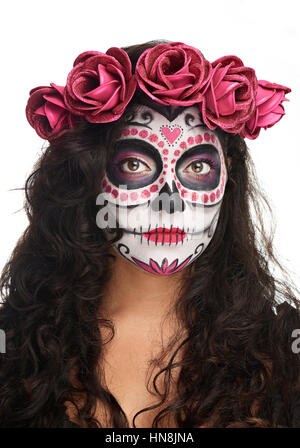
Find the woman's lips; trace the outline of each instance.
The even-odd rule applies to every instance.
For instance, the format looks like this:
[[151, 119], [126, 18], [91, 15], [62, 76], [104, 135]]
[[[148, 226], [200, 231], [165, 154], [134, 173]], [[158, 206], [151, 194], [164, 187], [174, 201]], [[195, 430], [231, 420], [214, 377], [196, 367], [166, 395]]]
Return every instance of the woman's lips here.
[[185, 237], [186, 237], [186, 233], [181, 229], [180, 228], [172, 227], [171, 229], [160, 227], [141, 234], [148, 240], [152, 241], [156, 243], [175, 243], [182, 242]]

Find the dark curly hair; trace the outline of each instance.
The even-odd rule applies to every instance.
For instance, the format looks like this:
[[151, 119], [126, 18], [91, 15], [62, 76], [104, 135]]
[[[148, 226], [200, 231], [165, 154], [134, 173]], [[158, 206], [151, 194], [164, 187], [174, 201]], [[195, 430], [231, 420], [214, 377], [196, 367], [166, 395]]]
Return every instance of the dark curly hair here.
[[[47, 147], [26, 182], [25, 189], [26, 196], [25, 207], [29, 223], [2, 272], [1, 283], [3, 303], [0, 309], [0, 327], [6, 333], [6, 353], [0, 354], [0, 427], [63, 427], [66, 417], [66, 401], [74, 404], [81, 427], [101, 427], [94, 414], [98, 402], [110, 408], [112, 427], [130, 427], [126, 416], [115, 397], [101, 383], [97, 366], [105, 343], [98, 326], [106, 327], [114, 338], [114, 323], [98, 314], [114, 255], [110, 250], [111, 244], [96, 224], [96, 197], [101, 190], [100, 181], [109, 160], [110, 149], [123, 118], [114, 123], [97, 125], [86, 122], [69, 131]], [[187, 330], [187, 335], [181, 343], [176, 345], [176, 335], [168, 362], [153, 379], [154, 389], [160, 376], [164, 377], [164, 392], [155, 389], [165, 407], [154, 418], [152, 427], [162, 427], [167, 418], [172, 417], [178, 428], [201, 427], [296, 426], [296, 416], [299, 411], [299, 355], [291, 351], [293, 329], [300, 328], [298, 292], [274, 254], [272, 241], [274, 233], [266, 231], [263, 218], [265, 211], [272, 212], [257, 182], [253, 165], [244, 140], [238, 135], [234, 136], [218, 130], [226, 158], [231, 157], [229, 177], [214, 237], [203, 254], [194, 261], [175, 306], [176, 314]], [[158, 42], [150, 42], [142, 45], [125, 48], [134, 66], [140, 53]], [[172, 378], [172, 369], [180, 367], [175, 398], [166, 404]], [[142, 100], [137, 93], [130, 102], [133, 107]], [[281, 280], [272, 273], [274, 265], [282, 275]], [[142, 412], [160, 406], [156, 405], [137, 412], [133, 420]], [[123, 232], [119, 229], [113, 241], [117, 240]], [[79, 394], [85, 398], [79, 402], [75, 397]]]

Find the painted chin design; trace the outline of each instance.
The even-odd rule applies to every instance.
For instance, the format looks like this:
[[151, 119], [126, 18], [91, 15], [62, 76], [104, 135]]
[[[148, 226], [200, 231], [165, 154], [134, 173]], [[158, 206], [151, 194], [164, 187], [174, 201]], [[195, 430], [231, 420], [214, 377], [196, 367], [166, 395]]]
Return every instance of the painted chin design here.
[[[123, 236], [114, 245], [115, 249], [124, 257], [136, 266], [152, 274], [172, 275], [188, 266], [203, 253], [214, 235], [218, 220], [227, 177], [225, 162], [221, 145], [216, 134], [205, 127], [201, 121], [198, 108], [194, 106], [186, 108], [170, 122], [164, 115], [144, 105], [136, 115], [132, 115], [116, 143], [116, 150], [112, 154], [112, 160], [102, 181], [102, 195], [107, 204], [108, 213], [123, 231]], [[107, 232], [108, 238], [112, 238], [112, 232]], [[106, 225], [112, 229], [111, 224]]]

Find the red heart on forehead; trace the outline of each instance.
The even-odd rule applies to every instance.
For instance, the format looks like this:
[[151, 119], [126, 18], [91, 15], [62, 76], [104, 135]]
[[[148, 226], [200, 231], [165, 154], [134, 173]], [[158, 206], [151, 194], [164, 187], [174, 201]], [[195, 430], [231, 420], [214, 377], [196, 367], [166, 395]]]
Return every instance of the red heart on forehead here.
[[169, 127], [165, 126], [164, 125], [161, 129], [161, 132], [163, 136], [167, 139], [170, 144], [173, 144], [176, 139], [180, 136], [182, 131], [181, 130], [179, 127], [175, 127], [175, 128], [171, 130]]

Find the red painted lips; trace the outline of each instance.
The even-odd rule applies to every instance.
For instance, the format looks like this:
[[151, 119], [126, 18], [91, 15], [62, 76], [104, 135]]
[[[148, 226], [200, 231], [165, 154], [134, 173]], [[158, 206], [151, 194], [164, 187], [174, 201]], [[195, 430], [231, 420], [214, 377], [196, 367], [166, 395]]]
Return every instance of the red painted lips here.
[[159, 227], [148, 232], [144, 232], [142, 235], [149, 240], [158, 243], [162, 244], [167, 243], [175, 243], [182, 242], [185, 237], [186, 237], [186, 233], [181, 229], [179, 228], [173, 227], [170, 229]]

